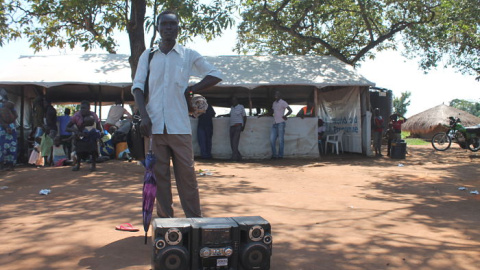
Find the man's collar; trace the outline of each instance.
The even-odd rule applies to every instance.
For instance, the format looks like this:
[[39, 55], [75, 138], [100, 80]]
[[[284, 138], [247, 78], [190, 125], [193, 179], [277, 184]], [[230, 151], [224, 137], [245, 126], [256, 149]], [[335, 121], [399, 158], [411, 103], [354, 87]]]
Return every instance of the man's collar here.
[[175, 51], [182, 56], [184, 55], [185, 48], [177, 42], [176, 43], [172, 49], [173, 50]]
[[[184, 55], [185, 48], [177, 42], [176, 42], [174, 46], [171, 50], [176, 52], [182, 56]], [[157, 43], [153, 48], [153, 52], [160, 51], [160, 43]]]

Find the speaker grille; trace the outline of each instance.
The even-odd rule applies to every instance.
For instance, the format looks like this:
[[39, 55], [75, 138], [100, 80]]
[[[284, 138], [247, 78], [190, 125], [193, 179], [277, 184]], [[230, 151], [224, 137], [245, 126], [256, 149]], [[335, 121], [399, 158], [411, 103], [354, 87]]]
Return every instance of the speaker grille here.
[[269, 269], [270, 259], [270, 251], [268, 247], [264, 244], [260, 242], [253, 242], [246, 245], [242, 248], [240, 256], [242, 257], [240, 261], [243, 267], [248, 270], [263, 269]]
[[168, 270], [189, 270], [189, 252], [185, 248], [177, 246], [171, 246], [167, 247], [156, 254], [155, 265], [155, 269]]

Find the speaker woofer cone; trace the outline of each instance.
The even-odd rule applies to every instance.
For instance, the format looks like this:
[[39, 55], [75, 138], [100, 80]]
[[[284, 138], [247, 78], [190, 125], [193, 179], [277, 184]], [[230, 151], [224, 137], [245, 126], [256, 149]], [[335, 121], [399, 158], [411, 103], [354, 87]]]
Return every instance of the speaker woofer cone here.
[[265, 269], [269, 269], [270, 257], [270, 253], [268, 247], [262, 243], [250, 243], [243, 248], [241, 254], [241, 260], [240, 258], [241, 263], [246, 270]]
[[167, 247], [158, 253], [156, 255], [156, 269], [169, 270], [189, 270], [189, 254], [187, 250], [183, 248], [178, 247]]

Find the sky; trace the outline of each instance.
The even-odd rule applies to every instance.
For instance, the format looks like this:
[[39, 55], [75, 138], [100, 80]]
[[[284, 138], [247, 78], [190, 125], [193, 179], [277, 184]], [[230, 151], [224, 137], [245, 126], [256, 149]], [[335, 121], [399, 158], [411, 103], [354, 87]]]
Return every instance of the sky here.
[[[402, 92], [411, 91], [411, 103], [405, 116], [409, 117], [443, 103], [447, 105], [454, 99], [463, 99], [480, 103], [480, 82], [476, 81], [474, 76], [463, 75], [450, 68], [438, 68], [426, 74], [418, 68], [418, 63], [414, 60], [409, 60], [401, 56], [400, 52], [386, 51], [377, 54], [375, 59], [362, 62], [357, 71], [366, 78], [375, 83], [379, 87], [392, 90], [394, 97], [400, 97]], [[196, 50], [201, 54], [207, 56], [230, 55], [237, 55], [233, 50], [235, 45], [236, 35], [235, 30], [226, 31], [224, 35], [209, 42], [198, 38], [185, 45]], [[0, 48], [0, 70], [7, 67], [9, 63], [24, 55], [35, 55], [33, 49], [30, 49], [26, 40], [20, 40], [7, 44]], [[116, 35], [120, 45], [117, 52], [121, 54], [129, 54], [130, 52], [127, 33], [121, 33]], [[37, 55], [53, 55], [74, 53], [79, 54], [84, 53], [82, 49], [69, 50], [56, 48], [37, 53]], [[95, 50], [87, 53], [105, 53], [105, 51]]]

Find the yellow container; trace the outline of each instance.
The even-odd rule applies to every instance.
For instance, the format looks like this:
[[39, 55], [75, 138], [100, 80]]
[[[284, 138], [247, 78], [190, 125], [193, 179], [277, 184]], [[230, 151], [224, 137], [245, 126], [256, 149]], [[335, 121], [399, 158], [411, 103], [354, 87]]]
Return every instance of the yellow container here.
[[126, 142], [120, 142], [115, 145], [116, 156], [114, 156], [118, 159], [119, 158], [119, 154], [128, 148], [128, 146]]

